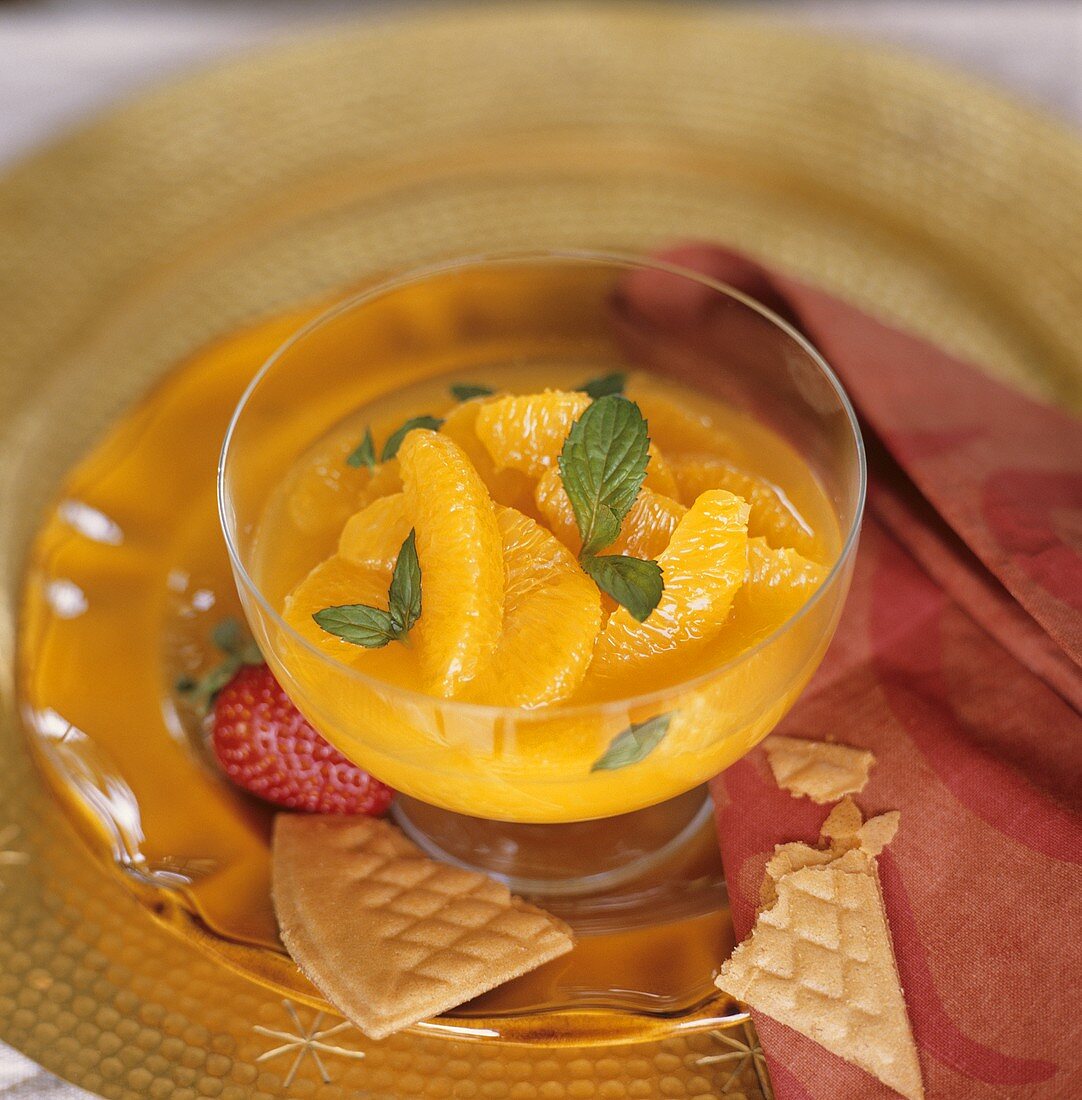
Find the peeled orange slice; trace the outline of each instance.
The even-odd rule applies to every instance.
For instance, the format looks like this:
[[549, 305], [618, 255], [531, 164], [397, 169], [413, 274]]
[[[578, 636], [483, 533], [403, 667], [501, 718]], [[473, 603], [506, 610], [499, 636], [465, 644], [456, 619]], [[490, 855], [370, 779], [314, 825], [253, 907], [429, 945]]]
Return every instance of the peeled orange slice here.
[[369, 649], [349, 643], [321, 628], [313, 619], [314, 613], [328, 607], [356, 604], [387, 608], [389, 572], [362, 567], [335, 555], [314, 568], [285, 600], [284, 618], [299, 634], [326, 655], [376, 678], [415, 689], [420, 675], [416, 652], [398, 643], [391, 643], [381, 649]]
[[658, 557], [665, 585], [661, 601], [645, 622], [639, 623], [622, 607], [615, 611], [599, 638], [589, 676], [591, 682], [626, 679], [629, 689], [670, 678], [683, 662], [716, 636], [725, 624], [734, 599], [747, 574], [747, 530], [748, 506], [741, 498], [722, 490], [703, 493], [678, 523], [666, 550]]
[[736, 595], [730, 620], [704, 653], [700, 671], [705, 671], [746, 651], [779, 628], [798, 612], [826, 578], [829, 569], [803, 557], [791, 548], [774, 549], [762, 538], [752, 538], [748, 544], [748, 568], [747, 579]]
[[346, 524], [339, 539], [338, 552], [340, 557], [361, 567], [385, 573], [388, 580], [396, 562], [398, 553], [412, 526], [407, 513], [405, 495], [400, 492], [377, 499], [353, 515]]
[[648, 488], [652, 489], [656, 492], [674, 499], [679, 496], [678, 486], [674, 475], [667, 461], [662, 455], [655, 443], [651, 442], [649, 449], [649, 459], [644, 484]]
[[651, 441], [668, 457], [670, 453], [685, 452], [702, 452], [731, 458], [740, 454], [742, 450], [732, 434], [714, 423], [710, 417], [679, 397], [660, 389], [662, 383], [656, 383], [641, 375], [636, 375], [628, 385], [628, 396], [637, 403], [647, 422]]
[[345, 460], [350, 450], [344, 444], [329, 449], [313, 461], [306, 462], [298, 472], [288, 490], [288, 513], [297, 529], [307, 535], [316, 535], [326, 531], [339, 529], [358, 508], [378, 497], [401, 490], [397, 461], [382, 464], [374, 469], [350, 467]]
[[419, 428], [406, 435], [398, 454], [409, 521], [416, 530], [416, 548], [422, 576], [422, 613], [411, 637], [416, 637], [420, 662], [428, 689], [447, 698], [454, 695], [490, 662], [501, 635], [505, 587], [502, 541], [493, 503], [486, 488], [461, 447], [447, 436]]
[[744, 498], [750, 504], [749, 536], [763, 537], [774, 547], [790, 547], [806, 553], [814, 549], [814, 537], [810, 526], [779, 488], [762, 478], [745, 471], [724, 459], [703, 454], [680, 454], [671, 456], [670, 465], [680, 491], [680, 497], [686, 502], [692, 501], [705, 491], [712, 489], [725, 489]]
[[751, 538], [748, 545], [748, 577], [734, 601], [734, 621], [740, 621], [774, 629], [799, 610], [826, 578], [828, 571], [826, 567], [804, 558], [792, 548], [771, 548], [764, 538]]
[[[655, 559], [668, 545], [670, 537], [687, 509], [675, 500], [644, 486], [622, 524], [620, 534], [615, 543], [604, 549], [602, 553], [623, 553], [642, 558]], [[546, 471], [538, 481], [535, 492], [536, 504], [553, 534], [576, 555], [581, 548], [581, 538], [573, 510], [564, 488], [558, 466]]]
[[530, 518], [510, 508], [500, 508], [497, 513], [506, 570], [503, 630], [491, 662], [465, 689], [462, 697], [493, 705], [537, 706], [566, 698], [579, 686], [588, 668], [601, 619], [599, 592], [570, 553], [554, 536]]
[[440, 431], [455, 441], [467, 456], [487, 487], [493, 500], [498, 504], [532, 512], [532, 484], [526, 474], [519, 470], [510, 468], [499, 469], [488, 449], [482, 443], [477, 431], [478, 418], [485, 405], [491, 403], [489, 399], [480, 398], [462, 402], [447, 414]]
[[552, 467], [544, 472], [536, 484], [534, 497], [537, 509], [549, 529], [564, 545], [577, 554], [581, 545], [581, 538], [569, 498], [563, 488], [562, 479], [558, 467]]
[[644, 559], [658, 559], [669, 545], [673, 534], [687, 510], [682, 504], [668, 496], [644, 487], [624, 522], [619, 537], [610, 549], [606, 549], [604, 553], [621, 553]]
[[540, 394], [501, 397], [481, 406], [477, 415], [476, 432], [497, 468], [519, 470], [534, 477], [540, 477], [547, 468], [555, 465], [566, 438], [574, 422], [590, 404], [590, 398], [585, 393], [562, 391], [546, 391]]

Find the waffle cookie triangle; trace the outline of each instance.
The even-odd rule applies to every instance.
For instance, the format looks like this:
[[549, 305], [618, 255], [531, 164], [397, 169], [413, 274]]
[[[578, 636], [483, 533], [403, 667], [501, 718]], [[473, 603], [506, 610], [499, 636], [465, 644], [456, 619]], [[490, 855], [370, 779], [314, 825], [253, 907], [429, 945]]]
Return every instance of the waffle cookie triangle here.
[[719, 988], [863, 1069], [910, 1100], [922, 1100], [924, 1094], [919, 1061], [908, 1018], [874, 859], [897, 827], [897, 814], [885, 814], [862, 825], [857, 807], [848, 798], [832, 811], [823, 827], [823, 838], [831, 842], [827, 851], [802, 844], [779, 845], [767, 866], [760, 911], [751, 933], [722, 966], [716, 982]]
[[510, 894], [504, 885], [482, 874], [429, 859], [392, 824], [367, 817], [326, 817], [280, 814], [274, 823], [273, 896], [281, 937], [293, 960], [340, 1012], [375, 1040], [466, 1002], [571, 950], [571, 931], [558, 919]]

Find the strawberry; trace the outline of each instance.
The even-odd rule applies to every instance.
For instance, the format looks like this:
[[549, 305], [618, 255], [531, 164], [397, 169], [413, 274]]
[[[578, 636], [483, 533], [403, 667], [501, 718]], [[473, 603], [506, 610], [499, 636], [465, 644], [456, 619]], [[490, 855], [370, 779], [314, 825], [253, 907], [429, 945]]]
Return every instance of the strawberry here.
[[380, 815], [389, 807], [394, 791], [347, 759], [315, 731], [290, 700], [266, 664], [242, 663], [213, 699], [212, 742], [215, 755], [228, 777], [241, 788], [280, 806], [311, 813]]

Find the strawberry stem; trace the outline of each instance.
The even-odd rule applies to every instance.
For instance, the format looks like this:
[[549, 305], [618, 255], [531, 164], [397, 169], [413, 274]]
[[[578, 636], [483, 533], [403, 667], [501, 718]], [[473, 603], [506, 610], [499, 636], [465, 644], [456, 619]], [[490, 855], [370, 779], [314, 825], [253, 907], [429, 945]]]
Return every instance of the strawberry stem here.
[[228, 618], [217, 624], [210, 635], [214, 644], [224, 655], [224, 659], [199, 677], [184, 673], [175, 682], [175, 691], [194, 709], [205, 716], [212, 708], [217, 696], [243, 666], [264, 664], [263, 656], [255, 643], [236, 618]]

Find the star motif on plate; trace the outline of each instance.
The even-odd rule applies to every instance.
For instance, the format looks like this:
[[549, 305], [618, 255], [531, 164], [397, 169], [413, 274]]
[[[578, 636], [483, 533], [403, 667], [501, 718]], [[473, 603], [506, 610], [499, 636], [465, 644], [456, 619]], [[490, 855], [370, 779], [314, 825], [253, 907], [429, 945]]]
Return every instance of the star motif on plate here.
[[337, 1046], [326, 1041], [352, 1027], [348, 1022], [343, 1021], [329, 1028], [321, 1028], [325, 1015], [322, 1011], [318, 1012], [307, 1026], [303, 1023], [293, 1003], [286, 998], [282, 1004], [295, 1030], [289, 1031], [272, 1029], [259, 1025], [254, 1026], [253, 1030], [260, 1034], [280, 1041], [278, 1045], [258, 1056], [255, 1062], [260, 1063], [288, 1054], [296, 1054], [283, 1083], [287, 1089], [293, 1084], [299, 1069], [308, 1056], [312, 1058], [324, 1084], [329, 1084], [332, 1080], [321, 1055], [334, 1055], [359, 1060], [365, 1057], [364, 1051]]
[[[721, 1087], [722, 1095], [727, 1094], [731, 1086], [738, 1082], [749, 1065], [753, 1068], [763, 1100], [773, 1100], [773, 1094], [763, 1053], [756, 1034], [750, 1020], [745, 1020], [739, 1029], [711, 1031], [709, 1036], [725, 1050], [721, 1053], [701, 1056], [696, 1063], [700, 1066], [733, 1066]], [[742, 1033], [743, 1039], [737, 1036]]]
[[[7, 867], [21, 866], [30, 862], [29, 854], [8, 847], [20, 833], [20, 827], [14, 824], [10, 824], [0, 829], [0, 868]], [[0, 891], [4, 888], [2, 881], [0, 881]]]

